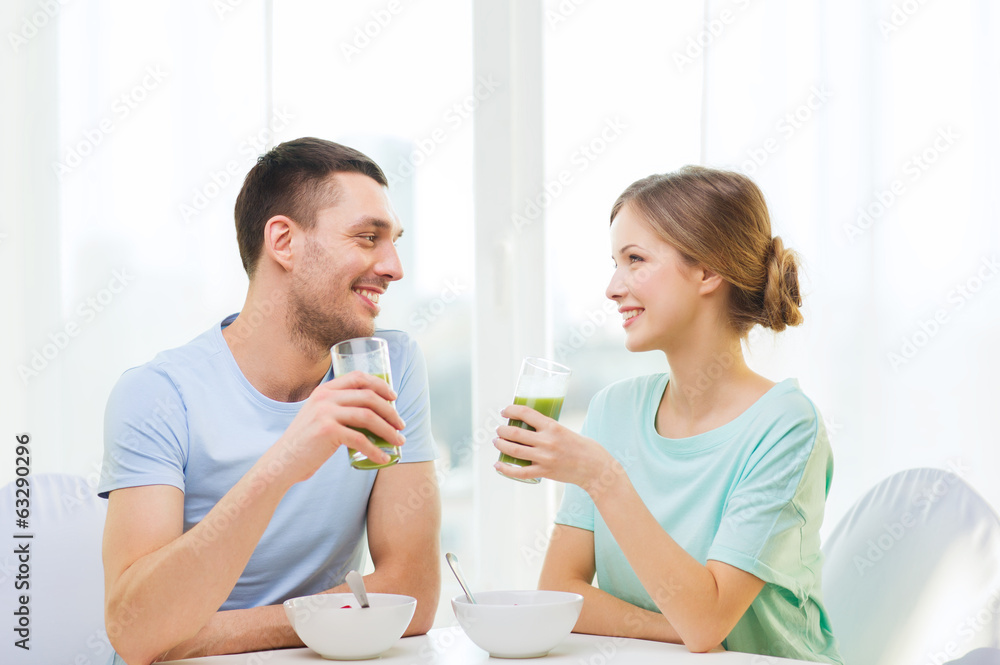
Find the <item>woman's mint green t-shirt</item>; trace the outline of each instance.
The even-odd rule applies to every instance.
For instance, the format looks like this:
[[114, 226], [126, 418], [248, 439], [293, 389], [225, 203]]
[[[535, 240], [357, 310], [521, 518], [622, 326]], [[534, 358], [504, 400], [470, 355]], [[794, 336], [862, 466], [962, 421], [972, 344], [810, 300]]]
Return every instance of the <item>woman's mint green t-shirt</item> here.
[[[766, 584], [723, 644], [729, 650], [825, 662], [842, 663], [821, 598], [822, 557], [819, 533], [832, 474], [832, 455], [823, 423], [815, 407], [791, 378], [776, 385], [736, 419], [709, 432], [678, 440], [661, 437], [655, 429], [656, 411], [669, 379], [666, 373], [617, 382], [596, 394], [590, 405], [581, 434], [602, 444], [623, 466], [643, 502], [671, 537], [703, 565], [710, 558], [750, 572]], [[626, 559], [588, 495], [577, 486], [567, 485], [556, 523], [593, 531], [598, 587], [638, 607], [659, 611]]]

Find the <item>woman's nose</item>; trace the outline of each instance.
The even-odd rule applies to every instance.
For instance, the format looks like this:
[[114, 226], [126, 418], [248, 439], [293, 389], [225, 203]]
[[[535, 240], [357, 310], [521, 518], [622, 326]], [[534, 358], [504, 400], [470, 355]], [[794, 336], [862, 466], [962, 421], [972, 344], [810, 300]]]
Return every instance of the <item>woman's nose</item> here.
[[624, 296], [627, 292], [624, 281], [619, 274], [619, 270], [616, 269], [606, 289], [606, 298], [616, 301]]

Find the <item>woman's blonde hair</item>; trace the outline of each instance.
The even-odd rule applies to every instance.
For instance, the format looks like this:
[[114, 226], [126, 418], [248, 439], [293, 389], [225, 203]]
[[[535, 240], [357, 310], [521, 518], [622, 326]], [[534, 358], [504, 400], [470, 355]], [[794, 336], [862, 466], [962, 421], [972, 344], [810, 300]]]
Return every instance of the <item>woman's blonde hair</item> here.
[[647, 220], [659, 235], [678, 250], [691, 265], [700, 264], [719, 274], [730, 286], [729, 316], [732, 327], [742, 338], [756, 323], [779, 332], [802, 322], [796, 253], [785, 248], [780, 237], [772, 237], [769, 215], [763, 194], [753, 181], [741, 174], [698, 166], [686, 166], [675, 172], [649, 176], [633, 183], [619, 197], [612, 208], [611, 221], [626, 204]]

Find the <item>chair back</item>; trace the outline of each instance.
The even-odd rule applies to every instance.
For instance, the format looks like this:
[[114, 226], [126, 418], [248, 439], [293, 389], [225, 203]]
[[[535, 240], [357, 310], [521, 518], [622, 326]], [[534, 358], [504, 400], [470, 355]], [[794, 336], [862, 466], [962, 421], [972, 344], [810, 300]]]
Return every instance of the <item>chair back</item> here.
[[[5, 525], [4, 545], [0, 552], [0, 616], [5, 618], [5, 636], [0, 647], [0, 662], [30, 665], [92, 664], [101, 665], [109, 661], [112, 653], [104, 627], [104, 579], [101, 555], [101, 545], [107, 503], [99, 498], [84, 478], [72, 475], [39, 473], [28, 476], [28, 487], [18, 487], [16, 480], [0, 489], [0, 514]], [[15, 511], [28, 507], [25, 528], [18, 527]], [[11, 617], [15, 628], [26, 623], [26, 633], [10, 632]], [[28, 638], [26, 651], [15, 644], [26, 634]]]
[[842, 655], [847, 665], [942, 665], [978, 647], [1000, 647], [1000, 519], [986, 501], [957, 474], [940, 469], [920, 468], [899, 472], [878, 483], [858, 501], [836, 527], [824, 547], [823, 596]]
[[948, 665], [1000, 665], [1000, 649], [989, 647], [982, 647], [976, 649], [953, 661], [949, 661]]

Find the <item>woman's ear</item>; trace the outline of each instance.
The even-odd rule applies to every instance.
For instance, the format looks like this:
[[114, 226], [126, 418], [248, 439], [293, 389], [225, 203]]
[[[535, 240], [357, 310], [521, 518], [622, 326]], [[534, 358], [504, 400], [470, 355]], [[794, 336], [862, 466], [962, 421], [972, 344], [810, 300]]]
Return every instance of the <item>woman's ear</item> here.
[[265, 225], [264, 234], [263, 251], [270, 259], [279, 265], [286, 271], [290, 271], [294, 261], [292, 246], [292, 236], [300, 229], [293, 220], [283, 215], [276, 215], [268, 220]]
[[706, 295], [710, 294], [720, 289], [724, 281], [720, 274], [706, 267], [700, 267], [701, 278], [699, 290], [699, 294]]

